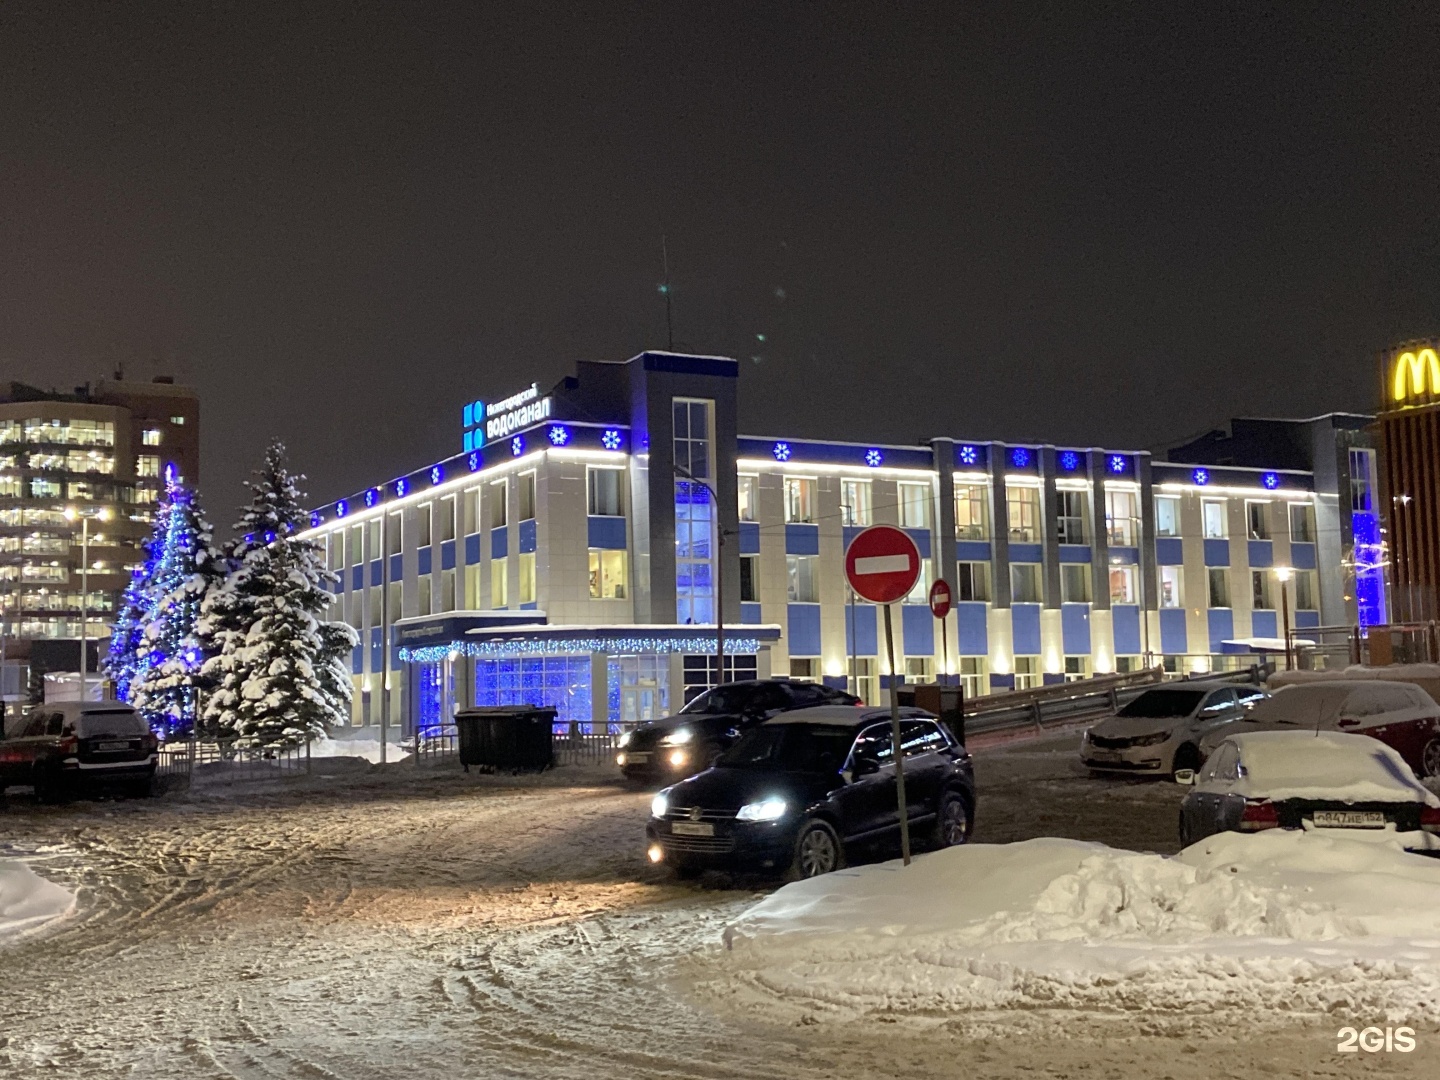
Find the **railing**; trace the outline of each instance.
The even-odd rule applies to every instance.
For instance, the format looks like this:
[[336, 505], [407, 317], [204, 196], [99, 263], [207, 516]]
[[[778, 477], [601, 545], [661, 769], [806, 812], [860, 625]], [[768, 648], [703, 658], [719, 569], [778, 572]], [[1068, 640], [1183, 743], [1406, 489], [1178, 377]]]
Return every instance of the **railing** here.
[[190, 740], [186, 742], [164, 744], [159, 750], [157, 757], [157, 777], [185, 777], [193, 781], [198, 773], [228, 782], [271, 779], [311, 773], [310, 742], [286, 748], [240, 748], [215, 742]]
[[592, 725], [572, 721], [554, 724], [552, 740], [556, 764], [592, 765], [601, 764], [614, 764], [614, 758], [619, 749], [619, 739], [638, 725], [633, 723], [610, 725], [603, 731], [584, 731]]
[[416, 738], [414, 746], [414, 758], [417, 765], [431, 764], [458, 756], [458, 726], [452, 721], [424, 729]]

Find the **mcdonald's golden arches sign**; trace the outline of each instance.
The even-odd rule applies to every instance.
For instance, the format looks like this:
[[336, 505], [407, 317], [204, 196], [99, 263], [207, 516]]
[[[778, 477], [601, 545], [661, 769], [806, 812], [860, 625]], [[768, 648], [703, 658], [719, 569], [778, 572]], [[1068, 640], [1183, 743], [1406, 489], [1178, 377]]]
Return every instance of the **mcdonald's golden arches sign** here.
[[1391, 409], [1440, 402], [1440, 356], [1434, 343], [1421, 342], [1401, 347], [1391, 351], [1385, 370], [1385, 406]]

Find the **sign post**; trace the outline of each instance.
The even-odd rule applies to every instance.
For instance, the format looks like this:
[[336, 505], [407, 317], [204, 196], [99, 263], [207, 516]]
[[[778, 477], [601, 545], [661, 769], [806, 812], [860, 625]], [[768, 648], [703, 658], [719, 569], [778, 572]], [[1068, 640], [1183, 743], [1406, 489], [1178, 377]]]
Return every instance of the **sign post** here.
[[941, 676], [948, 676], [948, 615], [951, 609], [951, 593], [949, 585], [943, 578], [939, 578], [932, 585], [929, 591], [929, 603], [933, 616], [940, 621], [942, 634], [941, 665]]
[[892, 726], [892, 759], [894, 763], [903, 861], [907, 867], [910, 862], [910, 840], [898, 695], [898, 676], [893, 645], [891, 605], [908, 595], [919, 578], [921, 559], [918, 548], [908, 534], [897, 527], [883, 525], [868, 527], [856, 535], [846, 550], [845, 565], [847, 579], [855, 594], [867, 601], [883, 606], [886, 646], [891, 674], [890, 703]]

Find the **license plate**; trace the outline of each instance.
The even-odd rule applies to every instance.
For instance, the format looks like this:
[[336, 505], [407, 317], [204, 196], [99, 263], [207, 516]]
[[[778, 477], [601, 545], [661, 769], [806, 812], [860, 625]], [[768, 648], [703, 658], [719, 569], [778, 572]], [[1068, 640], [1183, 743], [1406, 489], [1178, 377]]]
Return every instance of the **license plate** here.
[[1105, 762], [1116, 762], [1122, 759], [1119, 752], [1114, 750], [1096, 749], [1092, 749], [1091, 754], [1091, 759], [1096, 761]]
[[648, 762], [651, 756], [650, 752], [626, 752], [626, 758], [627, 764], [643, 764]]
[[131, 743], [128, 741], [110, 741], [106, 742], [100, 742], [97, 746], [98, 751], [122, 751], [131, 749]]
[[1313, 817], [1313, 824], [1318, 828], [1382, 828], [1387, 824], [1384, 812], [1363, 811], [1315, 811]]
[[702, 836], [709, 837], [714, 835], [714, 824], [706, 822], [673, 822], [671, 826], [671, 834], [685, 836]]

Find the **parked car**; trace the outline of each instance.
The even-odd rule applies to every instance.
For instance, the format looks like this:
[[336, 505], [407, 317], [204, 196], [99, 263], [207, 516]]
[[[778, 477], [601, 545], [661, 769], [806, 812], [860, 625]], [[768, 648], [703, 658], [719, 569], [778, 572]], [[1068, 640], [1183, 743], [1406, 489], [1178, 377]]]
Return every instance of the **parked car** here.
[[1332, 830], [1386, 830], [1422, 834], [1424, 850], [1440, 849], [1440, 798], [1425, 788], [1396, 750], [1368, 736], [1322, 731], [1261, 731], [1225, 736], [1198, 774], [1183, 771], [1176, 779], [1193, 786], [1183, 800], [1180, 813], [1180, 839], [1184, 846], [1221, 831], [1253, 832], [1273, 828]]
[[1239, 719], [1267, 694], [1253, 685], [1209, 687], [1200, 684], [1163, 685], [1145, 691], [1110, 717], [1098, 722], [1084, 733], [1080, 753], [1083, 764], [1095, 771], [1137, 774], [1173, 775], [1176, 770], [1198, 768], [1204, 758], [1198, 744], [1205, 734]]
[[[647, 831], [647, 857], [685, 877], [708, 868], [776, 871], [793, 880], [831, 872], [873, 850], [893, 849], [900, 823], [890, 714], [887, 709], [832, 706], [789, 712], [754, 727], [703, 773], [662, 790], [653, 801]], [[976, 798], [970, 755], [931, 714], [915, 708], [901, 709], [907, 806], [912, 838], [938, 846], [965, 843], [972, 832]]]
[[152, 790], [159, 745], [144, 720], [130, 705], [117, 701], [55, 703], [37, 706], [12, 733], [0, 740], [0, 795], [7, 786], [31, 785], [40, 801], [55, 801], [108, 786], [122, 785], [132, 793], [147, 794]]
[[621, 737], [615, 761], [627, 779], [638, 782], [666, 782], [701, 771], [751, 727], [783, 712], [822, 705], [858, 706], [858, 697], [815, 683], [777, 679], [734, 682], [718, 686], [696, 697], [675, 715], [644, 724]]
[[[1249, 711], [1236, 731], [1288, 730], [1335, 731], [1371, 736], [1396, 750], [1414, 772], [1421, 776], [1440, 776], [1440, 707], [1427, 692], [1415, 684], [1373, 680], [1337, 680], [1288, 686], [1281, 689]], [[1200, 740], [1201, 754], [1207, 756], [1230, 732], [1222, 729], [1208, 734]]]

